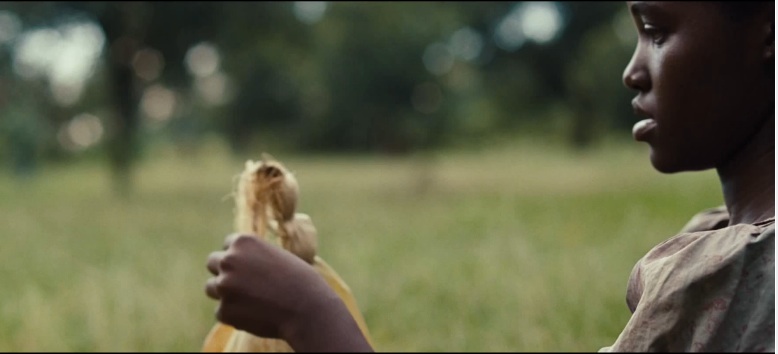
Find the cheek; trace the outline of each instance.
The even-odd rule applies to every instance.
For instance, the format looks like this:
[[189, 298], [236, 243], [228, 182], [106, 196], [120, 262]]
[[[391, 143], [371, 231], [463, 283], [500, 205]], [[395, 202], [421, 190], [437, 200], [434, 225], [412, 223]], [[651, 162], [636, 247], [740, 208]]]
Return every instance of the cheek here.
[[657, 121], [668, 129], [676, 130], [672, 135], [693, 136], [698, 132], [722, 136], [728, 132], [721, 131], [731, 124], [733, 115], [737, 113], [734, 104], [737, 100], [735, 96], [742, 94], [743, 87], [737, 82], [742, 78], [725, 76], [733, 71], [730, 64], [726, 62], [726, 58], [703, 48], [677, 46], [664, 49], [655, 61], [653, 88], [656, 102]]
[[658, 113], [664, 113], [670, 115], [666, 120], [678, 121], [685, 119], [682, 117], [671, 117], [680, 114], [688, 114], [705, 110], [705, 104], [709, 103], [712, 89], [711, 70], [710, 63], [695, 57], [693, 52], [668, 49], [656, 59], [654, 72], [656, 73], [653, 82], [653, 87], [656, 96]]
[[721, 145], [727, 133], [721, 123], [726, 119], [721, 109], [725, 107], [715, 105], [723, 100], [714, 77], [711, 73], [718, 64], [712, 61], [697, 57], [694, 52], [674, 51], [669, 50], [654, 62], [656, 66], [652, 89], [655, 101], [655, 118], [658, 123], [659, 133], [652, 149], [652, 162], [657, 169], [663, 172], [703, 169], [713, 167], [725, 154], [726, 146]]
[[750, 64], [743, 60], [743, 49], [730, 42], [715, 41], [708, 37], [704, 38], [679, 37], [676, 41], [654, 50], [649, 62], [652, 84], [649, 96], [658, 125], [657, 139], [652, 144], [652, 161], [659, 171], [675, 171], [710, 168], [722, 162], [750, 136], [755, 124], [749, 120], [755, 110], [757, 94], [754, 81], [756, 74], [746, 75]]

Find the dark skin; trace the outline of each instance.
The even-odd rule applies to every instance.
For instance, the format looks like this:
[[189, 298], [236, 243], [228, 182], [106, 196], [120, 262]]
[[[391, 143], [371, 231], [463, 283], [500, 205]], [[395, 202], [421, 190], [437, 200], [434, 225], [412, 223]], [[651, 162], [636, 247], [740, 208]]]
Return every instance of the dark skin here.
[[627, 2], [639, 33], [636, 50], [623, 75], [624, 85], [639, 92], [632, 103], [638, 115], [653, 118], [653, 128], [636, 135], [636, 140], [648, 142], [651, 149], [651, 162], [657, 170], [664, 173], [716, 169], [721, 182], [725, 203], [730, 214], [731, 224], [756, 222], [774, 216], [774, 144], [775, 140], [774, 119], [774, 10], [762, 11], [747, 21], [735, 22], [726, 17], [726, 12], [715, 3], [685, 2]]
[[[623, 75], [624, 85], [638, 92], [632, 103], [639, 117], [651, 119], [635, 125], [635, 139], [649, 144], [651, 164], [662, 173], [716, 169], [732, 225], [740, 223], [754, 223], [774, 217], [774, 142], [774, 4], [770, 3], [744, 21], [732, 21], [718, 4], [710, 2], [627, 2], [639, 35], [635, 52]], [[207, 281], [206, 294], [219, 302], [216, 316], [219, 321], [259, 336], [284, 339], [297, 351], [372, 351], [346, 307], [310, 265], [276, 246], [251, 236], [230, 235], [222, 251], [213, 252], [208, 258], [208, 269], [214, 276]]]
[[283, 339], [297, 352], [367, 352], [372, 350], [343, 302], [310, 265], [291, 253], [275, 245], [250, 235], [232, 234], [225, 239], [224, 251], [212, 252], [208, 259], [207, 268], [214, 276], [207, 281], [206, 292], [208, 296], [220, 302], [216, 312], [216, 319], [239, 329], [262, 337]]

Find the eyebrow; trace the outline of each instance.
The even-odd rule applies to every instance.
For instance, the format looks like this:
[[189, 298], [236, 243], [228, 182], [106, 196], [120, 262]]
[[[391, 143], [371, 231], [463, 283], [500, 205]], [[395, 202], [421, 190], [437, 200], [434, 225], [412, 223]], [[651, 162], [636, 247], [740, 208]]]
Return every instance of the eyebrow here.
[[649, 2], [636, 2], [630, 5], [630, 10], [633, 15], [637, 16], [649, 14], [657, 12], [660, 9], [656, 5]]

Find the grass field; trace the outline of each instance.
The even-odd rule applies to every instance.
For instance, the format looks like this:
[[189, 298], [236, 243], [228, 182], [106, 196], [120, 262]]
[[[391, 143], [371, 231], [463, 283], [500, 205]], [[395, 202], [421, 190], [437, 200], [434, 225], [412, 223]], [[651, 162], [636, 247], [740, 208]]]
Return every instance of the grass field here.
[[[613, 342], [630, 316], [624, 300], [627, 278], [635, 262], [655, 244], [675, 233], [696, 211], [722, 203], [714, 171], [664, 176], [651, 169], [644, 144], [612, 144], [587, 154], [574, 154], [558, 148], [519, 144], [501, 148], [443, 154], [427, 160], [417, 158], [276, 156], [295, 173], [301, 186], [300, 212], [310, 214], [319, 231], [320, 255], [333, 266], [353, 289], [379, 351], [594, 351]], [[230, 158], [217, 145], [196, 158], [181, 159], [163, 150], [144, 160], [136, 173], [135, 193], [125, 200], [114, 195], [104, 166], [93, 162], [47, 167], [33, 180], [17, 181], [5, 173], [0, 178], [0, 351], [197, 351], [214, 320], [215, 303], [204, 295], [207, 253], [219, 248], [232, 227], [232, 203], [228, 197], [234, 177], [243, 167], [243, 160]]]

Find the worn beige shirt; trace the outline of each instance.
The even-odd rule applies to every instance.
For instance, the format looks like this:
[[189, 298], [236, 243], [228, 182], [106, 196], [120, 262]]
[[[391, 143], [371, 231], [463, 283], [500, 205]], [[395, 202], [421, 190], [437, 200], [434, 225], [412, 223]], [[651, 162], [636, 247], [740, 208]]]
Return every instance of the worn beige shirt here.
[[774, 218], [754, 224], [740, 224], [729, 226], [725, 208], [717, 208], [700, 213], [685, 226], [681, 233], [655, 246], [634, 267], [628, 283], [627, 303], [632, 315], [626, 326], [613, 345], [599, 351], [641, 352], [658, 351], [725, 351], [774, 352], [775, 291], [774, 286]]

